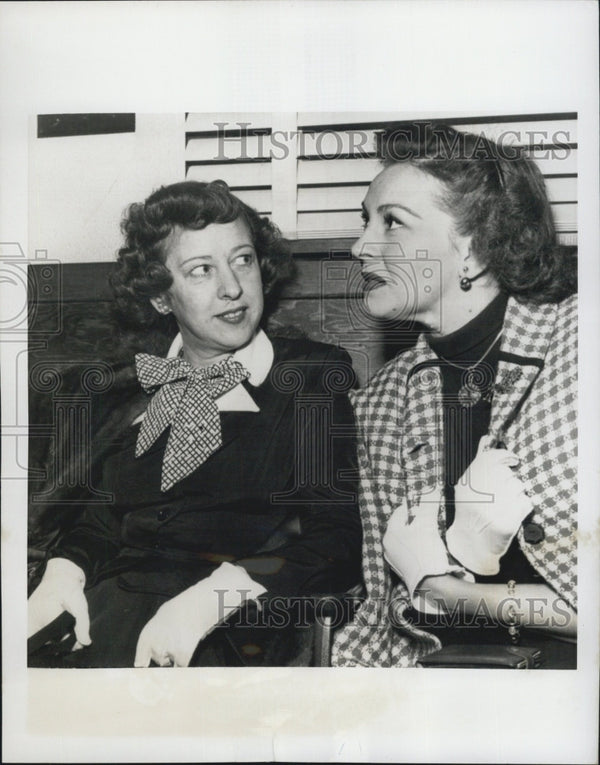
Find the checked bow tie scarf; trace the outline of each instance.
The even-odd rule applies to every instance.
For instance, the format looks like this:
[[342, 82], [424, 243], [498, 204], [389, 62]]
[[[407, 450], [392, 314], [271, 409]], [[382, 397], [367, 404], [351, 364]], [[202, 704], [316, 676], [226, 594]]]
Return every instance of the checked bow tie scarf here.
[[179, 357], [166, 359], [148, 354], [135, 354], [137, 376], [142, 387], [148, 393], [154, 393], [142, 422], [136, 445], [135, 456], [139, 457], [148, 450], [166, 428], [171, 427], [163, 459], [161, 482], [161, 491], [166, 492], [175, 484], [195, 471], [222, 444], [220, 416], [215, 400], [249, 377], [249, 372], [238, 362], [231, 357], [205, 368], [195, 368]]

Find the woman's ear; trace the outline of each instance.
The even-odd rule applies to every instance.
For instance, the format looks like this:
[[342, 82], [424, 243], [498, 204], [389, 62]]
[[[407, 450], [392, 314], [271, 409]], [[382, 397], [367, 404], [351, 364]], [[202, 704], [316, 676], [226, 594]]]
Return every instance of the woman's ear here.
[[471, 244], [471, 237], [462, 237], [455, 242], [458, 267], [458, 272], [461, 278], [465, 276], [471, 276], [482, 269], [479, 259]]
[[155, 310], [162, 315], [166, 315], [170, 313], [172, 309], [171, 309], [169, 301], [167, 296], [164, 294], [154, 298], [150, 298], [150, 301]]

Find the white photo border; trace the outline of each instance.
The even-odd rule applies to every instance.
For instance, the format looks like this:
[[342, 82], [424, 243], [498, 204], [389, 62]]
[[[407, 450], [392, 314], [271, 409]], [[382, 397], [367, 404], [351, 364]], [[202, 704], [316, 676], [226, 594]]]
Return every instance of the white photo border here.
[[[197, 2], [0, 3], [1, 181], [0, 242], [18, 242], [28, 255], [28, 133], [31, 114], [68, 112], [295, 111], [473, 111], [492, 113], [577, 112], [579, 136], [579, 239], [582, 316], [580, 386], [580, 608], [579, 669], [563, 672], [519, 673], [472, 671], [266, 669], [256, 670], [99, 670], [26, 672], [25, 650], [26, 534], [26, 481], [14, 477], [10, 451], [3, 447], [2, 517], [3, 687], [3, 760], [8, 762], [253, 761], [446, 762], [595, 762], [597, 755], [598, 705], [598, 592], [599, 572], [597, 338], [599, 313], [597, 4], [586, 0], [531, 0], [524, 2], [310, 1], [304, 2]], [[27, 339], [3, 339], [0, 345], [3, 387], [3, 446], [19, 440], [18, 462], [25, 465], [26, 413], [27, 368], [22, 362]], [[7, 411], [8, 401], [18, 401], [18, 411]]]

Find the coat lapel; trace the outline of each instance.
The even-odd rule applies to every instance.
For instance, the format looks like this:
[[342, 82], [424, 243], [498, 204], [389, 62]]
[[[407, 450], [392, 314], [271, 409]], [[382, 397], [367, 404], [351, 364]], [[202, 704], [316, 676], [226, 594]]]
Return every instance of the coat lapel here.
[[546, 305], [538, 306], [520, 303], [510, 297], [507, 307], [493, 398], [489, 432], [497, 442], [503, 441], [505, 432], [510, 425], [521, 404], [543, 367], [548, 348], [554, 329], [557, 309], [555, 305]]
[[407, 379], [406, 398], [403, 412], [404, 422], [402, 428], [404, 435], [402, 446], [402, 459], [406, 480], [406, 484], [409, 504], [413, 503], [426, 489], [439, 482], [441, 466], [441, 446], [439, 437], [442, 409], [442, 378], [437, 363], [437, 358], [430, 348], [424, 336], [421, 336], [414, 350], [414, 363]]

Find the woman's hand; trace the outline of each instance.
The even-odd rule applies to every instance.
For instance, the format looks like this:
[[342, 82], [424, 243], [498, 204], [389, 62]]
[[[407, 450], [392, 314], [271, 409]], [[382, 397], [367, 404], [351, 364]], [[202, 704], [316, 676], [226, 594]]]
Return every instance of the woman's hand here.
[[28, 600], [28, 638], [49, 624], [62, 613], [67, 610], [75, 619], [74, 633], [80, 646], [88, 645], [92, 642], [89, 635], [89, 618], [87, 601], [84, 593], [85, 575], [81, 568], [66, 558], [53, 558], [48, 561], [44, 575], [40, 583]]
[[423, 580], [427, 577], [433, 577], [453, 573], [463, 577], [467, 574], [461, 567], [449, 562], [448, 552], [438, 531], [438, 515], [441, 498], [441, 492], [437, 491], [421, 498], [421, 503], [411, 511], [414, 516], [410, 522], [406, 501], [402, 503], [391, 515], [383, 541], [384, 556], [394, 571], [402, 578], [406, 585], [415, 608], [426, 613], [438, 613], [438, 608], [428, 597], [428, 588], [423, 586]]
[[506, 552], [525, 517], [532, 511], [533, 506], [523, 484], [512, 469], [519, 463], [518, 457], [505, 449], [489, 449], [490, 438], [486, 436], [481, 439], [476, 457], [455, 487], [455, 519], [446, 536], [446, 543], [451, 554], [469, 570], [482, 575], [492, 575], [498, 573], [500, 559]]
[[136, 648], [134, 667], [148, 667], [152, 660], [161, 667], [172, 666], [184, 667], [188, 666], [198, 643], [234, 610], [243, 604], [245, 600], [256, 598], [266, 589], [253, 581], [243, 568], [224, 562], [212, 575], [189, 588], [162, 605], [141, 631]]

